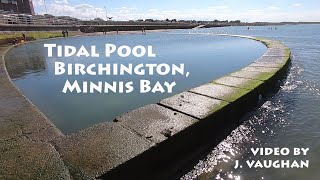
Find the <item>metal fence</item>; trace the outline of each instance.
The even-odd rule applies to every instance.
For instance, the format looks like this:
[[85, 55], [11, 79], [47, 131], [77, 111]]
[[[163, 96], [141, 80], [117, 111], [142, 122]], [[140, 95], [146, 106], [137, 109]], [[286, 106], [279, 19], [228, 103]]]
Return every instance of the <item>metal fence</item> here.
[[80, 21], [72, 19], [66, 19], [54, 17], [34, 16], [29, 15], [9, 14], [0, 14], [0, 24], [17, 24], [36, 25], [80, 25]]
[[155, 21], [149, 22], [151, 21], [100, 21], [96, 20], [86, 21], [82, 21], [78, 19], [74, 18], [66, 17], [50, 17], [38, 15], [34, 16], [25, 14], [1, 14], [0, 12], [0, 25], [12, 24], [23, 25], [54, 25], [75, 26], [81, 25], [86, 26], [94, 26], [100, 25], [121, 26], [126, 25], [124, 26], [137, 25], [146, 25], [144, 26], [151, 25], [175, 25], [179, 26], [184, 25], [193, 25], [197, 23], [179, 22]]

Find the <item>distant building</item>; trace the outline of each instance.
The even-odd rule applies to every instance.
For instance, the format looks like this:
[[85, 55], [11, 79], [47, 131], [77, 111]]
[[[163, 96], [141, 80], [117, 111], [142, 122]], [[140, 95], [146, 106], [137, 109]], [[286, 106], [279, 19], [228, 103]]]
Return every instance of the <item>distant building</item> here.
[[145, 22], [154, 22], [154, 20], [152, 19], [145, 19]]
[[32, 0], [0, 0], [0, 10], [8, 12], [15, 13], [29, 14], [34, 15], [34, 9], [33, 5]]
[[240, 20], [237, 20], [233, 21], [228, 21], [231, 23], [241, 23], [241, 21]]

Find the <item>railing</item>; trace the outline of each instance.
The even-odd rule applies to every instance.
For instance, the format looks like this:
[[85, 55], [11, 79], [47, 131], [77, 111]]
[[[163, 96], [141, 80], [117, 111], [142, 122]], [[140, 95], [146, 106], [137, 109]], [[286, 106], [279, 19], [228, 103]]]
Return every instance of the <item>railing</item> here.
[[152, 22], [144, 21], [83, 21], [82, 20], [81, 25], [88, 26], [106, 26], [104, 25], [111, 26], [133, 26], [137, 25], [144, 26], [154, 25], [152, 26], [159, 25], [161, 26], [166, 25], [170, 25], [170, 26], [174, 25], [178, 26], [185, 25], [198, 25], [195, 23], [177, 22], [156, 21]]
[[53, 17], [36, 16], [16, 14], [0, 14], [0, 25], [3, 24], [13, 24], [34, 25], [85, 25], [83, 26], [89, 25], [87, 26], [96, 25], [165, 25], [163, 24], [172, 25], [190, 25], [190, 23], [184, 22], [176, 22], [156, 21], [152, 22], [146, 21], [82, 21], [75, 19], [68, 19]]
[[47, 18], [42, 16], [36, 17], [38, 16], [20, 15], [14, 15], [0, 14], [0, 24], [16, 24], [35, 25], [80, 25], [80, 21], [66, 19], [54, 18]]

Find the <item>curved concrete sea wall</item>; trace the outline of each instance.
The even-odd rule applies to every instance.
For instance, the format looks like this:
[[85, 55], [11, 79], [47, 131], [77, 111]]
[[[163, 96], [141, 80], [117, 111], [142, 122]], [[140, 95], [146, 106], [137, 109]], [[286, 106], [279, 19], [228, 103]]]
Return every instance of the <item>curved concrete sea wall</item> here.
[[19, 91], [11, 81], [5, 67], [4, 57], [7, 51], [14, 46], [2, 45], [0, 48], [0, 53], [1, 57], [0, 62], [0, 179], [54, 179], [70, 179], [70, 174], [67, 167], [61, 159], [60, 155], [50, 141], [65, 136]]
[[280, 85], [279, 81], [284, 78], [290, 62], [290, 51], [282, 42], [245, 36], [236, 36], [239, 37], [252, 39], [263, 42], [268, 48], [266, 53], [250, 65], [238, 71], [203, 85], [162, 100], [158, 103], [145, 106], [117, 117], [113, 122], [101, 123], [73, 134], [65, 136], [34, 106], [19, 92], [11, 81], [5, 68], [4, 57], [10, 46], [0, 47], [0, 53], [2, 57], [0, 62], [0, 179], [18, 179], [22, 177], [26, 179], [125, 179], [166, 179], [177, 178], [186, 169], [198, 159], [199, 155], [216, 145], [234, 129], [239, 125], [239, 119], [246, 113], [254, 109], [262, 98], [272, 94]]

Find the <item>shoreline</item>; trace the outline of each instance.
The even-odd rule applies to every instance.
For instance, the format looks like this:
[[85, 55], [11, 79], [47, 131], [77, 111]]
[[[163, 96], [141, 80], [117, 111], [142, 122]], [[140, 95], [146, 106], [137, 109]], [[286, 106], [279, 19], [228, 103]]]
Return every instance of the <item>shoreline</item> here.
[[[7, 44], [15, 45], [19, 45], [36, 41], [40, 41], [54, 39], [59, 39], [76, 37], [93, 36], [99, 36], [118, 35], [138, 34], [143, 34], [140, 29], [140, 31], [119, 31], [118, 33], [115, 31], [110, 31], [105, 34], [102, 32], [86, 33], [78, 31], [69, 31], [69, 33], [70, 33], [68, 37], [63, 37], [61, 31], [16, 31], [12, 32], [10, 31], [0, 32], [0, 45], [9, 45]], [[25, 33], [27, 38], [32, 38], [23, 43], [12, 44], [13, 39], [21, 38], [21, 33]], [[36, 39], [30, 36], [27, 35], [30, 33], [34, 34], [39, 33], [47, 33], [48, 37]], [[146, 33], [166, 32], [173, 31], [171, 30], [160, 29], [156, 30], [147, 30]], [[10, 35], [14, 35], [17, 34], [17, 36], [13, 37], [5, 38], [1, 38], [1, 35], [12, 36]], [[53, 35], [58, 35], [60, 36], [54, 37], [50, 37], [50, 33], [55, 34]]]

